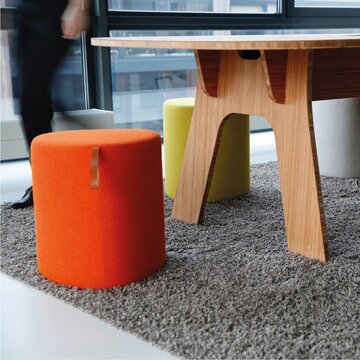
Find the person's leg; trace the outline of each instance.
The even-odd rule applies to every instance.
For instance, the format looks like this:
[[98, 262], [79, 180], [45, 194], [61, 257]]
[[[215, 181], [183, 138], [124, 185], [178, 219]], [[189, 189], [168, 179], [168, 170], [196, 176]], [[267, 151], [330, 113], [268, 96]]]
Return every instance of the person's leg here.
[[20, 61], [21, 72], [22, 76], [21, 97], [21, 112], [23, 128], [29, 148], [34, 137], [44, 133], [51, 132], [51, 121], [53, 116], [53, 112], [51, 94], [51, 85], [54, 73], [56, 69], [66, 52], [69, 42], [61, 38], [60, 26], [60, 22], [59, 18], [49, 19], [43, 19], [38, 14], [34, 14], [28, 21], [27, 29], [28, 31], [24, 42], [21, 44], [23, 57]]
[[[60, 23], [61, 13], [51, 16], [51, 17], [41, 12], [25, 10], [20, 11], [18, 30], [18, 37], [19, 71], [21, 83], [20, 87], [21, 91], [20, 99], [22, 124], [28, 147], [30, 152], [31, 141], [37, 136], [46, 133], [51, 132], [51, 121], [53, 116], [53, 112], [51, 94], [51, 85], [54, 72], [65, 55], [70, 42], [61, 38], [61, 30]], [[21, 208], [33, 205], [32, 189], [28, 188], [21, 199], [11, 204], [11, 208]]]

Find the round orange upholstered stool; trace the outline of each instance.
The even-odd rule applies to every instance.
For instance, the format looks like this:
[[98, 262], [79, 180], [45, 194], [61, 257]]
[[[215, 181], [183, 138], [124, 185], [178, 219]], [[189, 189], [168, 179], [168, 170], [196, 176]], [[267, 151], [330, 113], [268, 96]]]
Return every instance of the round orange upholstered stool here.
[[142, 279], [160, 268], [165, 263], [164, 207], [161, 156], [161, 139], [157, 133], [147, 130], [129, 130], [84, 130], [50, 133], [36, 137], [33, 142], [31, 148], [38, 267], [41, 274], [57, 283], [84, 288], [106, 288], [125, 285]]

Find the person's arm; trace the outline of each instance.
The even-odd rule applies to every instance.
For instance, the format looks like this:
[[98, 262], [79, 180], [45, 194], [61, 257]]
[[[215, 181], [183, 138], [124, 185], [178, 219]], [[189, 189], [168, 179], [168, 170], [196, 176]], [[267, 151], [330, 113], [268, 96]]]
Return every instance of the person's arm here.
[[63, 14], [61, 19], [62, 33], [63, 38], [68, 39], [73, 39], [77, 38], [82, 31], [86, 31], [88, 27], [89, 23], [89, 12], [91, 0], [69, 0], [66, 8]]

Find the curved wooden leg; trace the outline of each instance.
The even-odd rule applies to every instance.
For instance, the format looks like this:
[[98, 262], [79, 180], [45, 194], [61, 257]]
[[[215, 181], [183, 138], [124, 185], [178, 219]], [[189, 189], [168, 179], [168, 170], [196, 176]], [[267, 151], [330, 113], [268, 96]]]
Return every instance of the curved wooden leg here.
[[201, 221], [206, 201], [217, 152], [220, 133], [219, 132], [223, 117], [217, 110], [216, 99], [209, 98], [200, 88], [197, 94], [195, 107], [191, 123], [180, 176], [171, 216], [187, 223], [197, 224]]
[[325, 261], [329, 258], [326, 241], [326, 230], [316, 149], [312, 118], [311, 96], [308, 91], [308, 73], [310, 65], [310, 55], [308, 50], [289, 51], [286, 88], [286, 101], [284, 105], [277, 108], [272, 117], [271, 121], [275, 134], [283, 205], [288, 245], [289, 250], [307, 257]]

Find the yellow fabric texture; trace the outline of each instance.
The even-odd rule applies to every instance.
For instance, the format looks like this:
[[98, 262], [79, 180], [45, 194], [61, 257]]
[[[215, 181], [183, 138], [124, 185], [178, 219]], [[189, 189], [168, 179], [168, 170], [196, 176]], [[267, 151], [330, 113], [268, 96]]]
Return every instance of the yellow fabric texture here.
[[[213, 175], [207, 200], [209, 202], [213, 202], [229, 198], [237, 197], [250, 191], [250, 169], [249, 136], [249, 115], [232, 114], [225, 121], [222, 132]], [[195, 100], [194, 98], [178, 98], [165, 101], [163, 107], [164, 153], [165, 181], [165, 192], [171, 198], [175, 197], [177, 185], [180, 174], [182, 162], [191, 121]]]

